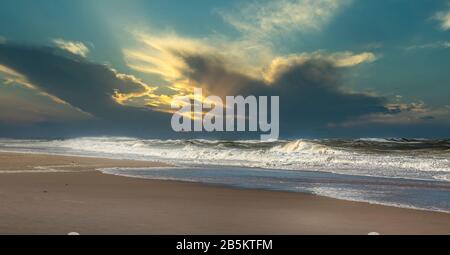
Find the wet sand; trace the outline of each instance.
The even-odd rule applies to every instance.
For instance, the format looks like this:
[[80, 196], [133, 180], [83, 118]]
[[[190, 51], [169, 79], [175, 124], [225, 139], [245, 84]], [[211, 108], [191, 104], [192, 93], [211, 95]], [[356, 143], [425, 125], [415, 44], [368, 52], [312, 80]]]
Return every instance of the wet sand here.
[[94, 169], [109, 167], [152, 167], [165, 165], [161, 163], [28, 154], [0, 153], [0, 234], [66, 234], [70, 232], [78, 232], [82, 234], [366, 234], [370, 232], [378, 232], [382, 234], [450, 234], [450, 214], [407, 209], [338, 200], [308, 194], [224, 188], [192, 183], [138, 179], [103, 174]]

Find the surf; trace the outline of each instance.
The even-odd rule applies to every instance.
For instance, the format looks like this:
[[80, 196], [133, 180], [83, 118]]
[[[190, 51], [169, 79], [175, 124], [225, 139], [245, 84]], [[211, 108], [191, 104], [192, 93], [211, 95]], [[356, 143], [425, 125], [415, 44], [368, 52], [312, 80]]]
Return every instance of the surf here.
[[188, 140], [176, 140], [142, 139], [126, 137], [85, 137], [81, 138], [58, 140], [0, 140], [0, 150], [7, 151], [20, 151], [104, 157], [127, 159], [163, 161], [177, 165], [184, 164], [235, 166], [272, 169], [321, 171], [354, 175], [400, 178], [430, 179], [449, 180], [443, 176], [450, 174], [450, 144], [448, 140], [400, 139], [305, 139], [270, 141], [248, 140], [204, 140], [200, 139]]

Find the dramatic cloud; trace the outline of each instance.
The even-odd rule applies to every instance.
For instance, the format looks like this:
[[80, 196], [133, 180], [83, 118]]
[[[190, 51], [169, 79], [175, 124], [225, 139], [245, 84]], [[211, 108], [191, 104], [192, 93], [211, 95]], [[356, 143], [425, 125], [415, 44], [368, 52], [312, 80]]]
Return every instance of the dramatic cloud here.
[[[217, 95], [223, 97], [230, 95], [280, 96], [280, 108], [281, 135], [285, 137], [338, 128], [352, 127], [369, 123], [390, 123], [398, 117], [406, 120], [414, 113], [420, 116], [410, 123], [428, 122], [434, 118], [446, 115], [420, 105], [406, 106], [400, 103], [394, 104], [382, 96], [349, 90], [345, 83], [347, 75], [360, 65], [376, 61], [377, 57], [371, 52], [354, 53], [349, 51], [329, 53], [325, 51], [287, 55], [274, 57], [269, 61], [254, 65], [250, 59], [236, 59], [235, 52], [240, 52], [234, 47], [228, 48], [222, 44], [173, 36], [163, 37], [141, 36], [142, 46], [137, 49], [124, 49], [124, 56], [129, 67], [137, 71], [155, 75], [161, 78], [163, 84], [151, 85], [135, 76], [119, 72], [107, 66], [93, 63], [56, 48], [26, 46], [8, 42], [0, 44], [0, 71], [6, 77], [5, 84], [18, 84], [52, 100], [56, 103], [85, 114], [85, 119], [79, 121], [76, 126], [62, 126], [48, 125], [59, 130], [75, 130], [84, 134], [94, 130], [99, 134], [106, 135], [156, 136], [173, 137], [170, 125], [170, 102], [175, 96], [191, 94], [194, 87], [202, 87], [206, 95]], [[11, 97], [1, 112], [0, 117], [7, 121], [12, 120], [9, 111], [18, 106], [18, 112], [23, 112], [24, 118], [36, 122], [44, 123], [61, 114], [60, 110], [50, 116], [40, 114], [32, 115], [30, 110], [32, 106], [18, 99], [12, 101]], [[15, 122], [25, 121], [18, 118]], [[46, 107], [38, 111], [46, 111]], [[223, 134], [213, 134], [217, 137]]]
[[[120, 100], [114, 97], [119, 93], [151, 93], [152, 88], [133, 76], [121, 74], [104, 65], [95, 64], [75, 58], [71, 55], [67, 55], [57, 49], [45, 47], [33, 47], [4, 42], [0, 47], [0, 65], [12, 75], [24, 78], [38, 93], [49, 95], [61, 102], [66, 102], [71, 106], [92, 116], [88, 121], [78, 123], [84, 127], [75, 126], [65, 127], [65, 129], [90, 130], [96, 130], [100, 132], [112, 132], [116, 134], [121, 132], [138, 135], [157, 135], [159, 131], [167, 133], [170, 122], [169, 116], [146, 109], [123, 106], [116, 101]], [[7, 109], [2, 109], [3, 114]]]
[[[353, 67], [361, 64], [374, 62], [377, 58], [372, 52], [353, 53], [348, 51], [344, 52], [327, 53], [326, 51], [318, 51], [310, 53], [294, 54], [286, 56], [277, 56], [271, 51], [266, 52], [264, 60], [259, 59], [256, 63], [245, 47], [237, 49], [235, 44], [231, 47], [222, 41], [212, 39], [198, 40], [179, 37], [175, 35], [149, 36], [142, 34], [137, 34], [137, 40], [143, 45], [135, 49], [124, 49], [125, 59], [129, 67], [137, 71], [157, 75], [167, 82], [167, 87], [173, 91], [173, 95], [191, 93], [192, 87], [204, 85], [213, 86], [206, 83], [222, 84], [222, 89], [227, 90], [234, 86], [233, 78], [233, 73], [241, 74], [243, 77], [269, 85], [281, 74], [287, 70], [311, 61], [325, 61], [335, 68]], [[201, 81], [193, 79], [190, 74], [197, 72], [196, 67], [201, 65], [206, 72], [215, 73], [215, 81]], [[197, 77], [202, 74], [198, 72]]]
[[[106, 66], [75, 59], [55, 49], [44, 47], [32, 47], [7, 43], [0, 45], [0, 65], [4, 73], [21, 78], [29, 82], [35, 90], [55, 98], [91, 115], [90, 125], [115, 130], [125, 130], [133, 134], [142, 129], [170, 133], [170, 115], [159, 111], [164, 111], [172, 96], [189, 92], [189, 88], [185, 87], [177, 89], [176, 84], [179, 80], [187, 80], [190, 85], [204, 88], [207, 93], [221, 96], [232, 95], [278, 95], [281, 99], [281, 113], [284, 130], [291, 133], [304, 128], [311, 128], [348, 120], [362, 115], [388, 112], [383, 98], [346, 91], [342, 82], [342, 78], [349, 67], [362, 63], [373, 61], [374, 57], [367, 53], [355, 54], [348, 52], [332, 54], [316, 53], [286, 58], [285, 64], [278, 63], [266, 68], [272, 72], [272, 77], [270, 82], [263, 78], [268, 75], [261, 74], [259, 78], [246, 74], [245, 69], [233, 68], [223, 56], [212, 51], [198, 54], [190, 51], [171, 51], [173, 60], [176, 65], [162, 69], [163, 73], [168, 70], [175, 72], [175, 76], [167, 75], [172, 83], [173, 95], [158, 94], [158, 89], [133, 76], [120, 73]], [[145, 104], [131, 104], [135, 99]], [[156, 110], [152, 111], [148, 106]]]
[[[402, 107], [397, 108], [386, 98], [369, 93], [350, 91], [345, 85], [346, 75], [355, 72], [354, 68], [360, 65], [375, 62], [379, 58], [372, 52], [355, 53], [348, 51], [331, 53], [324, 51], [277, 56], [272, 50], [266, 50], [264, 61], [252, 62], [246, 47], [236, 49], [236, 44], [231, 48], [225, 43], [226, 39], [216, 40], [209, 38], [198, 40], [180, 37], [173, 34], [169, 36], [148, 36], [138, 33], [137, 40], [143, 44], [140, 48], [123, 50], [128, 66], [137, 71], [157, 75], [167, 82], [166, 87], [173, 92], [164, 95], [167, 108], [171, 98], [177, 95], [184, 95], [192, 93], [192, 87], [202, 87], [205, 94], [222, 96], [231, 95], [280, 95], [282, 130], [285, 135], [308, 130], [324, 130], [328, 128], [334, 128], [346, 123], [357, 123], [359, 125], [384, 122], [388, 125], [406, 124], [407, 120], [414, 124], [428, 122], [435, 110], [427, 108], [413, 119], [414, 112]], [[444, 115], [433, 114], [439, 122]], [[394, 122], [397, 116], [404, 122]], [[161, 99], [158, 107], [165, 107]]]
[[384, 106], [386, 99], [361, 93], [353, 93], [345, 90], [343, 86], [343, 78], [347, 68], [336, 66], [336, 63], [326, 58], [321, 59], [317, 57], [297, 62], [279, 69], [274, 78], [270, 83], [264, 80], [257, 80], [244, 74], [229, 70], [218, 60], [213, 57], [197, 56], [186, 56], [185, 60], [190, 68], [186, 74], [193, 81], [201, 86], [207, 91], [215, 95], [254, 95], [279, 96], [281, 121], [284, 132], [292, 134], [307, 129], [324, 127], [331, 123], [337, 123], [365, 115], [377, 113], [388, 113], [389, 109]]
[[65, 50], [73, 54], [78, 55], [84, 57], [86, 57], [89, 52], [89, 48], [83, 43], [82, 42], [66, 41], [62, 39], [55, 39], [53, 41], [57, 47], [58, 47], [63, 50]]

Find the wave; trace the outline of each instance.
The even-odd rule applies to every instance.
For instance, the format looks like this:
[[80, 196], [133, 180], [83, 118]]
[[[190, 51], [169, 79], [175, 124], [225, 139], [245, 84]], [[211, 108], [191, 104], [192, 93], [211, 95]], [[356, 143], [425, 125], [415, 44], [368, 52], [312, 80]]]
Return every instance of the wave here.
[[0, 139], [0, 150], [33, 151], [51, 153], [58, 153], [144, 160], [158, 160], [178, 164], [222, 165], [293, 170], [325, 171], [344, 174], [404, 178], [449, 180], [441, 177], [450, 172], [450, 140], [400, 139], [376, 139], [372, 138], [358, 139], [306, 139], [263, 142], [254, 140], [238, 141], [214, 140], [176, 140], [140, 139], [124, 137], [89, 137], [76, 139], [58, 140], [22, 140]]
[[434, 176], [435, 179], [440, 180], [446, 181], [450, 181], [450, 174], [442, 174], [444, 175], [440, 175]]
[[270, 152], [289, 153], [309, 152], [313, 154], [330, 155], [340, 154], [342, 152], [341, 151], [333, 149], [331, 147], [317, 143], [300, 140], [296, 140], [285, 144], [283, 145], [279, 145], [271, 149]]

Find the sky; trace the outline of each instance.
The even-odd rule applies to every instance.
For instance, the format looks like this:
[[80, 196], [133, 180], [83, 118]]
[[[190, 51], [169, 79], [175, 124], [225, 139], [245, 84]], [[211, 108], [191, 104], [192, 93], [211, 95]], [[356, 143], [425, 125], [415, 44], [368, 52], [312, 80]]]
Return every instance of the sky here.
[[184, 134], [171, 131], [170, 121], [173, 111], [169, 104], [176, 96], [189, 95], [194, 87], [201, 87], [207, 95], [230, 96], [235, 95], [280, 96], [280, 130], [282, 138], [323, 137], [421, 137], [450, 138], [450, 0], [394, 0], [367, 1], [359, 0], [325, 0], [233, 1], [88, 0], [68, 1], [46, 0], [4, 0], [0, 4], [0, 137], [30, 137], [129, 136], [156, 138], [189, 137], [221, 138], [226, 135], [251, 138], [252, 134], [194, 133]]

